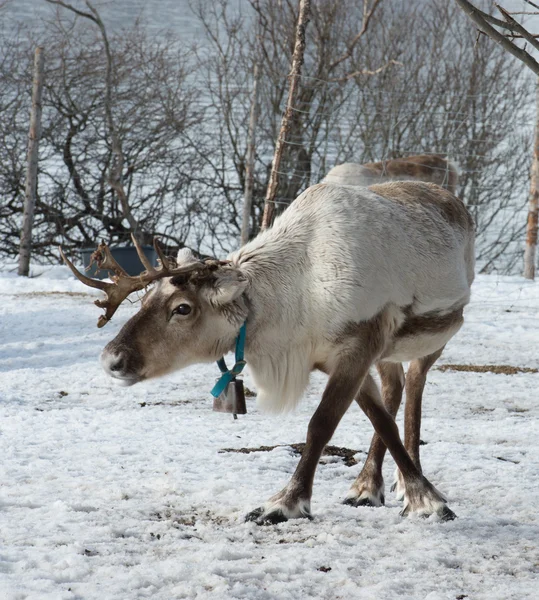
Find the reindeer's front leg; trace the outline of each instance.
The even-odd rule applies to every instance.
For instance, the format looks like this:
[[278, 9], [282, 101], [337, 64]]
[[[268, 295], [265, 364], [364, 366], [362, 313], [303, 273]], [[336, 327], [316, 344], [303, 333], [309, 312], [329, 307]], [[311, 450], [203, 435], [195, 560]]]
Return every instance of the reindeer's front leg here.
[[358, 391], [370, 365], [370, 361], [364, 360], [358, 369], [357, 357], [340, 358], [339, 363], [331, 374], [320, 403], [309, 424], [305, 448], [294, 474], [288, 484], [282, 491], [275, 495], [262, 507], [256, 509], [247, 515], [246, 520], [254, 521], [258, 524], [271, 524], [285, 521], [291, 518], [304, 517], [311, 518], [310, 505], [314, 477], [316, 468], [325, 445], [329, 442], [338, 424], [353, 400]]

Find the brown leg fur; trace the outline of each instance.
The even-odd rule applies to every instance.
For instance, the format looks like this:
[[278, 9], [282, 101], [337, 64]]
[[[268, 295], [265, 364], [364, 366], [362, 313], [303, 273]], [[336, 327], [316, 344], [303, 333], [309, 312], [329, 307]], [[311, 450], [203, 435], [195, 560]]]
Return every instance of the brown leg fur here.
[[330, 375], [320, 403], [309, 423], [306, 444], [301, 458], [295, 472], [287, 486], [277, 494], [270, 498], [264, 506], [256, 509], [247, 515], [246, 519], [261, 524], [268, 524], [280, 522], [297, 517], [310, 517], [310, 502], [315, 471], [324, 447], [330, 440], [340, 420], [358, 393], [365, 378], [370, 379], [369, 368], [381, 353], [385, 345], [387, 321], [385, 315], [381, 314], [378, 318], [366, 323], [352, 324], [339, 342], [340, 348], [338, 362], [328, 369]]
[[435, 513], [445, 520], [455, 519], [454, 513], [446, 506], [444, 498], [420, 472], [406, 451], [400, 439], [397, 426], [393, 418], [377, 400], [378, 394], [374, 380], [369, 376], [365, 381], [363, 388], [358, 396], [358, 402], [371, 421], [376, 431], [388, 449], [395, 461], [403, 479], [405, 491], [405, 503], [401, 515], [406, 515], [411, 512], [421, 515], [429, 515]]
[[418, 470], [402, 444], [394, 418], [383, 406], [377, 387], [368, 370], [381, 354], [385, 346], [388, 332], [388, 315], [382, 314], [371, 322], [351, 325], [341, 340], [338, 362], [330, 369], [330, 376], [319, 406], [310, 420], [305, 448], [295, 472], [287, 486], [280, 492], [272, 497], [264, 506], [256, 509], [247, 515], [246, 519], [261, 524], [271, 524], [297, 517], [310, 517], [310, 502], [315, 471], [324, 447], [330, 440], [339, 422], [355, 397], [373, 425], [376, 432], [393, 457], [402, 475], [406, 490], [403, 514], [412, 511], [421, 514], [437, 513], [448, 518], [453, 514], [446, 506], [443, 498]]
[[[359, 475], [350, 490], [344, 502], [353, 506], [380, 506], [384, 504], [384, 485], [382, 473], [382, 468], [386, 447], [379, 435], [374, 433], [367, 458]], [[404, 384], [404, 372], [401, 363], [383, 363], [378, 363], [377, 367], [381, 380], [383, 405], [394, 419], [401, 403]], [[360, 397], [358, 396], [357, 401], [361, 405]]]
[[[405, 386], [406, 392], [405, 415], [405, 429], [404, 444], [407, 451], [413, 461], [419, 472], [422, 472], [420, 461], [420, 441], [422, 398], [428, 372], [432, 366], [442, 353], [444, 348], [442, 348], [438, 351], [425, 357], [411, 361], [407, 370]], [[392, 490], [395, 490], [398, 499], [402, 499], [404, 495], [404, 485], [402, 479], [397, 472]]]
[[364, 377], [368, 373], [369, 361], [364, 361], [359, 369], [355, 360], [341, 360], [338, 368], [330, 377], [322, 397], [320, 404], [309, 422], [306, 444], [300, 460], [294, 474], [286, 487], [267, 502], [265, 506], [256, 509], [247, 515], [246, 520], [254, 521], [258, 524], [273, 524], [297, 517], [310, 517], [310, 502], [315, 471], [324, 447], [330, 440], [338, 424], [356, 395]]

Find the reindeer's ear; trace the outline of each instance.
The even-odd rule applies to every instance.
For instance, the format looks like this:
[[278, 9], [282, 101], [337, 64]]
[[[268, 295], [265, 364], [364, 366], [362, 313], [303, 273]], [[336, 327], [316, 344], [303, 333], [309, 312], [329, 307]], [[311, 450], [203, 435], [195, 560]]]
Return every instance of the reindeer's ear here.
[[204, 284], [201, 290], [203, 297], [211, 304], [215, 306], [222, 306], [234, 301], [244, 292], [248, 285], [248, 281], [240, 271], [234, 268], [226, 267], [216, 270], [211, 279]]

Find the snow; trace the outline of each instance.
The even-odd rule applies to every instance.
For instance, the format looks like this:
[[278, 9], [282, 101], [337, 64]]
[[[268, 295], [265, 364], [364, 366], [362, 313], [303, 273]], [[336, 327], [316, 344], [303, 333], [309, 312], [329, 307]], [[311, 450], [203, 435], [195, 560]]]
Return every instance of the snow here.
[[[242, 598], [250, 600], [299, 599], [532, 599], [539, 598], [539, 430], [538, 373], [499, 374], [432, 370], [425, 391], [422, 458], [425, 474], [446, 496], [459, 519], [447, 523], [399, 516], [400, 505], [389, 491], [395, 464], [385, 460], [386, 508], [355, 508], [341, 504], [360, 466], [348, 467], [339, 459], [326, 459], [318, 468], [312, 505], [314, 521], [297, 520], [263, 528], [243, 521], [243, 516], [285, 485], [298, 459], [286, 444], [301, 442], [326, 380], [314, 374], [304, 401], [295, 413], [277, 417], [262, 415], [248, 398], [248, 414], [237, 419], [212, 411], [209, 392], [219, 372], [214, 364], [195, 367], [169, 377], [126, 388], [117, 387], [104, 375], [97, 360], [100, 352], [138, 305], [121, 306], [114, 321], [101, 330], [95, 327], [99, 311], [92, 303], [96, 295], [58, 267], [30, 280], [0, 273], [0, 455], [0, 598], [7, 600]], [[498, 365], [539, 368], [539, 284], [515, 277], [478, 276], [463, 330], [450, 343], [439, 364]], [[359, 463], [364, 459], [373, 430], [355, 405], [344, 418], [331, 443], [356, 449]], [[220, 449], [284, 444], [271, 452], [229, 453]], [[254, 387], [247, 372], [246, 386]]]

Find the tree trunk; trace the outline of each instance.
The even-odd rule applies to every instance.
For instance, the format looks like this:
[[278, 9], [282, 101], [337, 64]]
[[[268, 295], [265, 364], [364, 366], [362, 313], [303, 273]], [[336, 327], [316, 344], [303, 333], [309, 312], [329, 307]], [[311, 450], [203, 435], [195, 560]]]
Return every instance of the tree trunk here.
[[535, 267], [538, 229], [539, 203], [539, 79], [536, 84], [536, 117], [534, 137], [534, 149], [531, 170], [531, 177], [529, 207], [527, 222], [527, 226], [526, 245], [524, 257], [524, 277], [533, 280], [535, 277]]
[[37, 47], [35, 52], [33, 86], [27, 161], [25, 193], [25, 198], [21, 236], [18, 275], [28, 276], [32, 241], [32, 236], [37, 186], [38, 151], [41, 134], [41, 118], [42, 108], [41, 101], [42, 97], [44, 66], [44, 56], [42, 47]]
[[247, 147], [245, 173], [245, 184], [243, 214], [242, 220], [241, 237], [241, 245], [246, 244], [249, 239], [251, 210], [254, 179], [255, 145], [256, 130], [258, 114], [258, 94], [259, 72], [259, 65], [257, 64], [254, 69], [254, 78], [251, 103], [247, 143]]
[[263, 217], [262, 222], [262, 231], [270, 226], [272, 222], [275, 206], [275, 196], [277, 187], [279, 167], [287, 137], [290, 127], [296, 93], [299, 86], [301, 71], [304, 59], [306, 27], [309, 21], [311, 5], [311, 0], [300, 0], [298, 21], [297, 24], [291, 72], [289, 76], [290, 84], [286, 109], [281, 122], [281, 126], [279, 136], [276, 145], [272, 165], [271, 173], [265, 200]]

